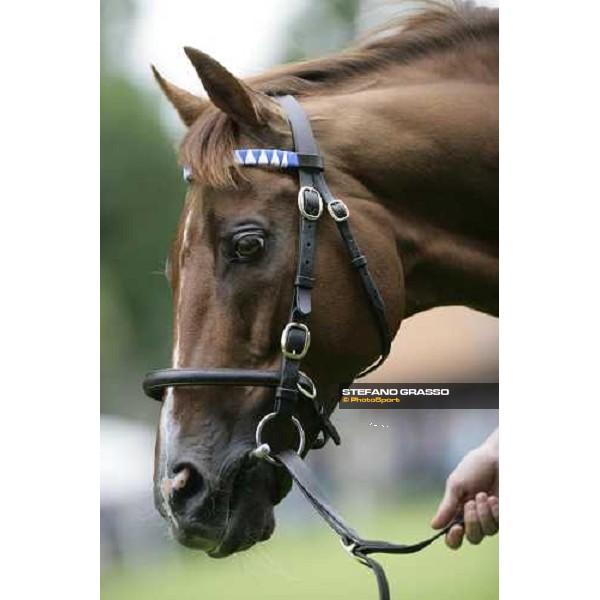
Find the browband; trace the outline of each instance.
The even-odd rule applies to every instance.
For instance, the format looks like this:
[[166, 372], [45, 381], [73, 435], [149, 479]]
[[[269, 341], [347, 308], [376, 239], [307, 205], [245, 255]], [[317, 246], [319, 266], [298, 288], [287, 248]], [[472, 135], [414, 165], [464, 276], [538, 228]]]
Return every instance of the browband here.
[[311, 154], [275, 149], [239, 149], [234, 151], [234, 157], [235, 163], [244, 166], [248, 166], [271, 167], [283, 169], [298, 169], [302, 168], [319, 169], [323, 170], [324, 166], [322, 157], [318, 154]]

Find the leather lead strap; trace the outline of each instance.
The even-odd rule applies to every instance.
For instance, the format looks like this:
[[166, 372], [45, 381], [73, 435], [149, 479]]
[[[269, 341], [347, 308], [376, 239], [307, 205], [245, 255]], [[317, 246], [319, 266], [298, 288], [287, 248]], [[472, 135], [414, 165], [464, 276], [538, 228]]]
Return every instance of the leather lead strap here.
[[384, 570], [381, 565], [368, 555], [375, 553], [396, 554], [410, 554], [419, 552], [444, 535], [455, 525], [462, 525], [464, 521], [462, 516], [458, 516], [444, 528], [429, 538], [413, 544], [397, 544], [376, 540], [367, 540], [363, 538], [352, 528], [345, 521], [332, 507], [314, 479], [303, 460], [292, 450], [286, 450], [274, 456], [285, 467], [300, 490], [327, 524], [339, 535], [344, 546], [358, 561], [372, 570], [376, 578], [378, 587], [380, 600], [389, 600], [390, 596], [389, 586]]

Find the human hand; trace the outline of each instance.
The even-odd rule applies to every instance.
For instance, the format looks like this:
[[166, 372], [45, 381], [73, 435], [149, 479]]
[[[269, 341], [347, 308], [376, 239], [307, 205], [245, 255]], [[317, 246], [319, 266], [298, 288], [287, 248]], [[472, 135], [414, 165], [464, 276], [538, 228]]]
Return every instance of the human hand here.
[[447, 525], [462, 509], [464, 517], [464, 525], [454, 525], [446, 536], [446, 544], [453, 549], [458, 549], [462, 544], [464, 536], [473, 544], [479, 544], [485, 536], [496, 535], [499, 527], [499, 484], [498, 429], [482, 445], [467, 454], [447, 479], [445, 493], [432, 522], [432, 527], [440, 529]]

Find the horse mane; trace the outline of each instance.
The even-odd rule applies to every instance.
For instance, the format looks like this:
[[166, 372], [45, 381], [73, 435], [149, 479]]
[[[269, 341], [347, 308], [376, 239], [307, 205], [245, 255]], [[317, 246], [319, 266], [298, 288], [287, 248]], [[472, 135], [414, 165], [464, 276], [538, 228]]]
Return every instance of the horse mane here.
[[[452, 0], [446, 2], [438, 0], [422, 0], [408, 15], [404, 13], [388, 21], [382, 26], [371, 31], [354, 46], [333, 55], [279, 66], [245, 81], [253, 88], [268, 94], [303, 96], [331, 92], [333, 87], [369, 73], [377, 73], [390, 66], [409, 63], [420, 58], [482, 40], [497, 38], [499, 34], [499, 10], [477, 6], [472, 1]], [[218, 188], [237, 185], [243, 177], [239, 168], [231, 163], [240, 129], [233, 119], [215, 107], [210, 105], [189, 129], [179, 149], [180, 163], [191, 168], [197, 179]]]

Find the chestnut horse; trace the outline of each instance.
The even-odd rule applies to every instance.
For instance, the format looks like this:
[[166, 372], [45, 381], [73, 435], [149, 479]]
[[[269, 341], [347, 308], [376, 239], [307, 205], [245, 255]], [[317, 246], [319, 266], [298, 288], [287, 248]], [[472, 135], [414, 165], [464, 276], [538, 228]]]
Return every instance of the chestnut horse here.
[[[399, 24], [393, 23], [363, 44], [334, 56], [283, 66], [243, 82], [206, 54], [191, 48], [184, 49], [210, 98], [205, 100], [173, 85], [154, 70], [159, 85], [188, 128], [178, 154], [190, 183], [166, 272], [173, 292], [173, 367], [230, 367], [277, 370], [281, 357], [278, 339], [287, 319], [294, 278], [298, 217], [296, 176], [280, 168], [244, 169], [233, 160], [236, 148], [267, 148], [294, 149], [289, 124], [273, 95], [295, 95], [307, 113], [326, 164], [326, 178], [333, 193], [348, 205], [353, 230], [384, 299], [392, 334], [397, 332], [402, 319], [437, 306], [462, 305], [497, 316], [498, 302], [498, 12], [467, 4], [445, 9], [435, 4]], [[156, 443], [154, 486], [156, 505], [180, 543], [205, 550], [213, 557], [226, 556], [269, 538], [274, 529], [273, 507], [288, 491], [291, 483], [285, 472], [264, 461], [246, 461], [258, 421], [272, 409], [273, 391], [265, 388], [204, 386], [166, 390]], [[335, 406], [338, 382], [349, 382], [379, 355], [379, 339], [363, 292], [345, 255], [332, 220], [326, 218], [318, 233], [318, 253], [311, 325], [313, 343], [302, 367], [316, 384], [319, 399], [329, 415]], [[300, 402], [296, 414], [306, 432], [308, 448], [319, 431], [314, 412]], [[279, 443], [293, 445], [292, 431], [285, 433]]]

